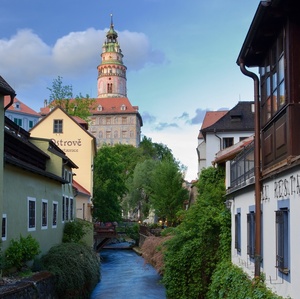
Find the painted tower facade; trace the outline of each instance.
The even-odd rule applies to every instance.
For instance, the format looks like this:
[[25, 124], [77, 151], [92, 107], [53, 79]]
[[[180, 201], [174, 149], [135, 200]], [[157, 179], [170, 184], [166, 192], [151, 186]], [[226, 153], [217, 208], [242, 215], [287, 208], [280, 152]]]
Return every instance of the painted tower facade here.
[[111, 22], [109, 30], [106, 35], [106, 38], [102, 47], [101, 62], [98, 66], [97, 89], [98, 96], [95, 100], [95, 109], [91, 110], [92, 115], [89, 128], [89, 132], [95, 136], [98, 148], [105, 144], [107, 145], [124, 144], [132, 145], [136, 147], [139, 146], [141, 137], [141, 128], [143, 124], [142, 119], [137, 106], [133, 106], [127, 97], [126, 78], [126, 67], [123, 63], [123, 55], [118, 40], [118, 35], [114, 28], [113, 20], [111, 15]]
[[126, 82], [126, 67], [123, 63], [123, 55], [119, 44], [117, 39], [118, 35], [114, 28], [113, 21], [111, 15], [111, 23], [109, 31], [107, 32], [106, 39], [102, 47], [101, 64], [97, 66], [98, 72], [98, 98], [117, 97], [127, 97]]

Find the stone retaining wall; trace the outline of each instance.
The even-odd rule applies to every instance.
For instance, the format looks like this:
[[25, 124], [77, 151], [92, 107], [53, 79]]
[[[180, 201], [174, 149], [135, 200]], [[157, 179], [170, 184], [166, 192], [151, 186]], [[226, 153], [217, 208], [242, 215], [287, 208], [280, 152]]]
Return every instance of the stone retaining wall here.
[[54, 292], [54, 277], [51, 273], [47, 272], [39, 272], [28, 278], [25, 278], [12, 284], [7, 284], [3, 286], [0, 286], [0, 298], [7, 299], [29, 299], [27, 298], [34, 299], [58, 299]]

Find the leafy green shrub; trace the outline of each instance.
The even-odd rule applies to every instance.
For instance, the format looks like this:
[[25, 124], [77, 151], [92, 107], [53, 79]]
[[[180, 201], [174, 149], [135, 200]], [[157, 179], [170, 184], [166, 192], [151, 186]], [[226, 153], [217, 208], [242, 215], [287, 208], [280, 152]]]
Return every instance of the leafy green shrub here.
[[195, 298], [199, 299], [206, 298], [206, 293], [210, 283], [212, 274], [223, 255], [222, 251], [230, 241], [222, 243], [221, 238], [223, 231], [222, 227], [225, 226], [230, 230], [230, 213], [225, 209], [223, 196], [225, 192], [224, 178], [224, 174], [221, 170], [210, 167], [202, 171], [198, 185], [199, 195], [195, 204], [182, 216], [181, 224], [173, 230], [173, 237], [165, 243], [166, 247], [166, 251], [164, 251], [164, 269], [163, 282], [166, 288], [168, 298], [177, 299], [186, 299]]
[[6, 249], [5, 254], [5, 267], [7, 268], [16, 267], [18, 271], [19, 270], [23, 267], [25, 266], [26, 262], [31, 261], [34, 257], [40, 253], [40, 247], [38, 242], [30, 235], [26, 236], [28, 237], [22, 237], [20, 234], [20, 239], [19, 241], [12, 239], [8, 248]]
[[83, 244], [73, 243], [63, 243], [54, 247], [49, 250], [48, 254], [42, 257], [42, 262], [44, 269], [49, 271], [55, 275], [56, 281], [55, 286], [57, 295], [61, 298], [76, 298], [81, 299], [88, 298], [100, 279], [100, 265], [99, 258], [91, 248]]
[[271, 290], [266, 287], [263, 277], [257, 280], [251, 280], [247, 275], [242, 269], [234, 265], [228, 260], [220, 263], [217, 267], [212, 277], [212, 282], [210, 285], [209, 290], [207, 294], [207, 299], [224, 299], [229, 298], [250, 299], [283, 299], [282, 297], [275, 294], [271, 292]]
[[139, 226], [138, 224], [134, 224], [130, 226], [127, 226], [125, 229], [125, 231], [126, 235], [134, 240], [137, 247], [139, 244], [139, 237], [140, 239], [139, 230]]
[[71, 222], [67, 222], [64, 227], [64, 230], [62, 242], [66, 243], [69, 242], [73, 242], [78, 243], [82, 242], [82, 239], [85, 235], [88, 229], [88, 223], [87, 223], [84, 221], [79, 219], [75, 219], [77, 220]]

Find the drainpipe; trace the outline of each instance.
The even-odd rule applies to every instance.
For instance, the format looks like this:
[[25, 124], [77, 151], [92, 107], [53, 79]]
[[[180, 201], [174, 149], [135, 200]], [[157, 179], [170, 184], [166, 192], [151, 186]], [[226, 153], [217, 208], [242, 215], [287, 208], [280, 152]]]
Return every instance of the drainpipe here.
[[259, 93], [259, 80], [258, 76], [254, 73], [246, 70], [244, 62], [241, 58], [239, 61], [239, 65], [242, 73], [247, 76], [253, 79], [254, 83], [254, 91], [255, 113], [255, 125], [254, 148], [254, 162], [255, 170], [254, 168], [255, 180], [255, 219], [256, 217], [255, 234], [255, 276], [257, 279], [260, 275], [261, 255], [261, 186], [260, 177], [261, 179], [260, 162], [260, 150], [261, 146], [260, 141], [260, 116]]
[[5, 111], [13, 104], [14, 100], [16, 94], [11, 94], [10, 97], [10, 101], [4, 108]]

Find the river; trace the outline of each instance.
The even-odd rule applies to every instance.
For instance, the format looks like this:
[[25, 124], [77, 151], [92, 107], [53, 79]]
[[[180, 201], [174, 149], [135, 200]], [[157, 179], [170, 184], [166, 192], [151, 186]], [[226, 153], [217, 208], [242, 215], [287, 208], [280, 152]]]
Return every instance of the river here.
[[96, 287], [93, 292], [90, 299], [166, 299], [166, 294], [165, 287], [160, 282], [161, 278], [153, 267], [144, 263], [144, 259], [132, 250], [116, 249], [103, 249], [100, 254], [101, 260], [101, 280]]

